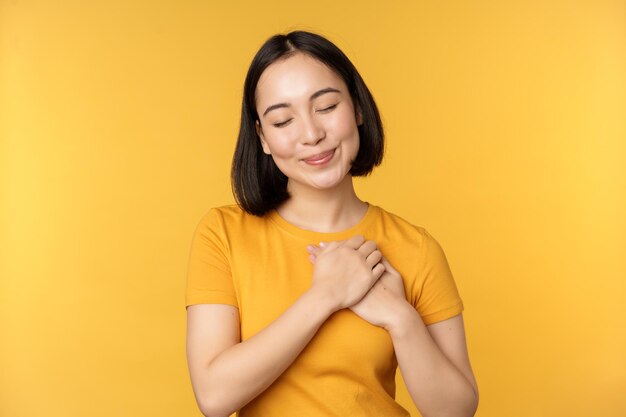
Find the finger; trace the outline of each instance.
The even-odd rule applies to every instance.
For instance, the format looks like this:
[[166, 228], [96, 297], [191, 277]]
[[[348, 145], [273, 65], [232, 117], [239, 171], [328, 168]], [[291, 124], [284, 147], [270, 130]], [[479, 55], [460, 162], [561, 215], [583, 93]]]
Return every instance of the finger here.
[[320, 244], [319, 249], [319, 253], [334, 249], [335, 248], [341, 245], [341, 241], [335, 241], [327, 242], [321, 241]]
[[355, 235], [349, 239], [345, 241], [344, 242], [342, 246], [347, 246], [351, 248], [356, 250], [357, 249], [365, 242], [365, 240], [364, 236], [359, 234], [360, 235]]
[[374, 268], [374, 266], [380, 262], [382, 258], [382, 254], [379, 250], [375, 250], [369, 254], [366, 259], [366, 265], [370, 268]]
[[307, 245], [306, 249], [309, 254], [315, 255], [319, 254], [322, 250], [323, 249], [318, 246], [314, 245]]
[[376, 250], [377, 248], [376, 242], [372, 240], [368, 240], [359, 247], [358, 250], [361, 254], [365, 257], [369, 256], [372, 252]]
[[398, 272], [392, 265], [391, 265], [387, 259], [383, 256], [381, 260], [381, 262], [385, 267], [385, 269], [391, 272], [399, 273]]
[[381, 277], [385, 270], [385, 267], [380, 263], [379, 263], [372, 269], [373, 277], [377, 280]]
[[343, 245], [346, 241], [347, 240], [336, 240], [338, 241], [333, 241], [327, 242], [321, 241], [319, 245], [320, 249], [323, 250], [327, 249], [329, 245], [330, 246], [333, 248], [335, 248]]
[[310, 254], [312, 255], [309, 256], [309, 261], [314, 264], [316, 259], [315, 255]]

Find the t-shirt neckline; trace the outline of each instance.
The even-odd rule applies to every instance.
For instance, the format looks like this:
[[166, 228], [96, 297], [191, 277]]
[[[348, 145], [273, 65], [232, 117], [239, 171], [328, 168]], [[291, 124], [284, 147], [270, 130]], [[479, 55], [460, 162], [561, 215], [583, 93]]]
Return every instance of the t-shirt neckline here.
[[343, 240], [351, 237], [356, 234], [360, 234], [364, 235], [369, 225], [376, 216], [379, 210], [378, 206], [372, 204], [366, 201], [368, 208], [365, 214], [357, 224], [347, 229], [336, 232], [320, 232], [301, 228], [290, 223], [279, 214], [276, 209], [272, 209], [268, 214], [269, 219], [281, 228], [291, 234], [307, 240], [310, 244], [317, 244], [321, 241]]

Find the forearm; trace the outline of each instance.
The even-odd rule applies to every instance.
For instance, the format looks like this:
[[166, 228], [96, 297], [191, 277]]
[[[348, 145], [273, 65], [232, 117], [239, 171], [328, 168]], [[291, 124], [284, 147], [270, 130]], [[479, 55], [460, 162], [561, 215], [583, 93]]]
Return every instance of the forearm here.
[[416, 310], [410, 304], [406, 303], [401, 308], [402, 324], [389, 331], [392, 339], [400, 370], [408, 390], [416, 406], [424, 417], [467, 417], [474, 416], [477, 405], [477, 396], [471, 384], [459, 370], [446, 358], [430, 335], [428, 330]]
[[207, 415], [226, 416], [242, 407], [269, 387], [293, 362], [333, 311], [320, 295], [310, 290], [297, 299], [283, 314], [265, 328], [250, 338], [229, 348], [216, 357], [208, 366], [204, 377], [206, 384], [204, 403]]

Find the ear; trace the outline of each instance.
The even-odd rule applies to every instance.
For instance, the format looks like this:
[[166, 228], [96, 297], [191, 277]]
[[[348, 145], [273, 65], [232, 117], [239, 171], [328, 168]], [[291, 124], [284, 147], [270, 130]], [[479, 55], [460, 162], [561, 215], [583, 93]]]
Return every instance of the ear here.
[[356, 121], [358, 126], [362, 125], [363, 123], [363, 118], [361, 110], [359, 106], [357, 106], [356, 113]]
[[255, 126], [256, 132], [259, 137], [264, 153], [269, 155], [272, 153], [271, 152], [267, 143], [264, 138], [264, 137], [261, 126], [260, 127], [260, 123], [258, 120], [255, 122]]

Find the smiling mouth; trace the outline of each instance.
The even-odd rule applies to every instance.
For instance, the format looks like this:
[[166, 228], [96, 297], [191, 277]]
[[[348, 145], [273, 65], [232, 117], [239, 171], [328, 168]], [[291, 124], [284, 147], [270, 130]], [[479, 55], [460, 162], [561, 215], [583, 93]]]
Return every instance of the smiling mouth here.
[[328, 151], [311, 157], [306, 159], [303, 159], [303, 161], [308, 162], [313, 162], [320, 161], [331, 155], [335, 150], [336, 149], [332, 149]]

